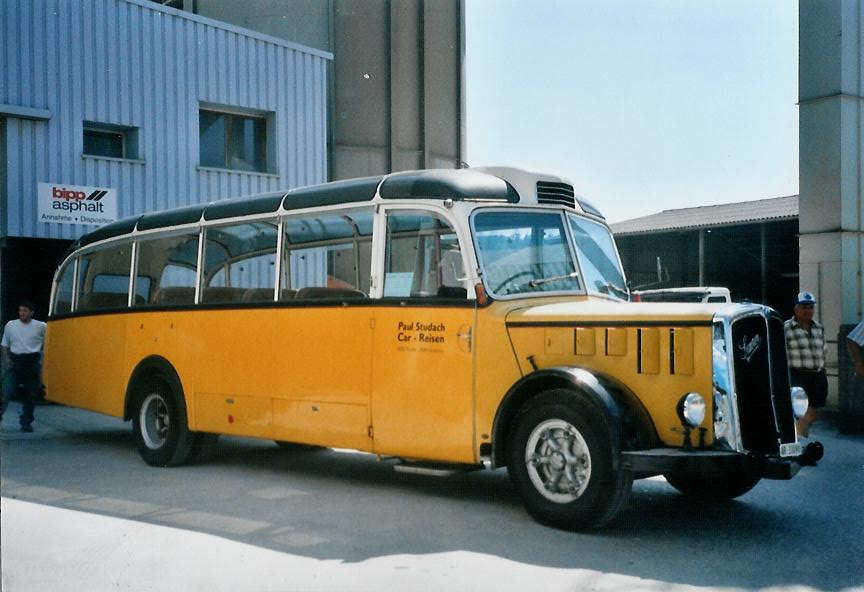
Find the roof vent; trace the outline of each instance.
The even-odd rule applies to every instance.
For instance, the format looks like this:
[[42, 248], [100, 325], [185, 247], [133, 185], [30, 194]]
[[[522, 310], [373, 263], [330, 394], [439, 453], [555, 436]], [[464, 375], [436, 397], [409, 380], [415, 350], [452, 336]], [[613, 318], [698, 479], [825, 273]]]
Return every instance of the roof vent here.
[[575, 199], [573, 187], [567, 183], [548, 182], [538, 181], [536, 186], [538, 203], [548, 205], [556, 205], [569, 207], [575, 209]]

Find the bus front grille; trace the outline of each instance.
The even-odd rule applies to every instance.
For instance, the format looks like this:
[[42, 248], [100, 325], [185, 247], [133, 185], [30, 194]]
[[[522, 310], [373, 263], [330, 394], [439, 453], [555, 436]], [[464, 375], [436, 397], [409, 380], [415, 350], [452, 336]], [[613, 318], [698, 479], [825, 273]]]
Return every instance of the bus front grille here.
[[750, 452], [777, 453], [781, 443], [794, 442], [796, 437], [791, 405], [789, 377], [782, 320], [775, 316], [752, 315], [735, 321], [732, 326], [732, 334], [734, 357], [735, 383], [743, 447]]

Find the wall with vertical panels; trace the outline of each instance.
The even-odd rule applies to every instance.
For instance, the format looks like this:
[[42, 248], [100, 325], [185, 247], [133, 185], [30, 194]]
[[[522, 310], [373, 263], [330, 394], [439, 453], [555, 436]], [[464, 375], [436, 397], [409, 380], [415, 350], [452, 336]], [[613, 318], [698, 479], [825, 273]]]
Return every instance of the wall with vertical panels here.
[[[142, 0], [0, 0], [0, 105], [48, 111], [48, 120], [5, 115], [7, 165], [3, 209], [6, 215], [0, 236], [75, 239], [93, 226], [39, 223], [36, 218], [37, 182], [110, 187], [118, 189], [120, 217], [229, 197], [283, 189], [326, 181], [327, 71], [330, 54]], [[199, 168], [198, 113], [200, 102], [274, 113], [275, 172], [268, 174]], [[83, 156], [83, 121], [139, 127], [139, 161]]]

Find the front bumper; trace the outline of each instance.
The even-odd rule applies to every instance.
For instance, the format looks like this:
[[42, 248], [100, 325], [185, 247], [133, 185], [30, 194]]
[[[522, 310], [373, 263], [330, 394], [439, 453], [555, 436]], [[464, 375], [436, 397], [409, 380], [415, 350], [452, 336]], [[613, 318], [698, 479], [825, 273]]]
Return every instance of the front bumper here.
[[622, 451], [621, 456], [621, 468], [640, 475], [673, 474], [710, 474], [734, 472], [749, 472], [768, 479], [788, 480], [795, 476], [802, 466], [815, 465], [818, 460], [822, 458], [823, 450], [821, 443], [815, 442], [807, 445], [803, 453], [796, 457], [765, 456], [717, 450], [688, 450], [680, 448], [660, 448], [637, 451]]

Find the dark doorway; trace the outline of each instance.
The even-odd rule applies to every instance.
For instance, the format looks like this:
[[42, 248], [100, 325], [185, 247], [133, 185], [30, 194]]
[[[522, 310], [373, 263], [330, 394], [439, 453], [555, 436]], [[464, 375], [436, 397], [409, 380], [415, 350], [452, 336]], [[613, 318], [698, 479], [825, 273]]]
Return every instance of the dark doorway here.
[[45, 320], [48, 312], [51, 289], [54, 273], [63, 255], [73, 242], [69, 240], [18, 238], [0, 238], [0, 319], [4, 325], [9, 320], [17, 318], [17, 307], [20, 300], [25, 299], [33, 301], [36, 307], [36, 319]]

